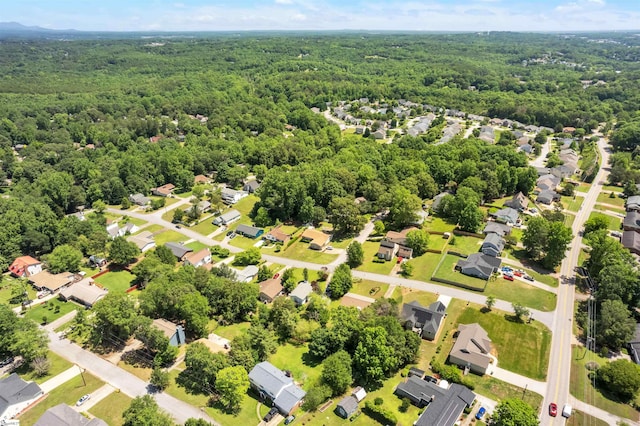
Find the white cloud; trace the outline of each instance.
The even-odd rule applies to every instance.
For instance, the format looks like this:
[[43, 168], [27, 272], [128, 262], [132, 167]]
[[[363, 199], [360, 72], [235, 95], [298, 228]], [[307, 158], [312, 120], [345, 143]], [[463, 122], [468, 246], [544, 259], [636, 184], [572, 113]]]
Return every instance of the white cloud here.
[[293, 1], [291, 0], [275, 0], [275, 2], [276, 4], [287, 5], [293, 4]]

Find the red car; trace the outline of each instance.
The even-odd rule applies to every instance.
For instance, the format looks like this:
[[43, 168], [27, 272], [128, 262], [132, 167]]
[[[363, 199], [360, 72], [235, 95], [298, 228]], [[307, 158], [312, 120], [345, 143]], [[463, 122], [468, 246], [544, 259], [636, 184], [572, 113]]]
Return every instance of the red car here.
[[513, 274], [518, 277], [522, 277], [523, 275], [524, 274], [520, 271], [515, 271]]
[[514, 277], [511, 275], [503, 275], [504, 279], [510, 281], [514, 281]]
[[273, 279], [277, 279], [280, 275], [281, 274], [277, 273], [273, 276]]
[[557, 405], [554, 403], [550, 403], [549, 408], [549, 414], [550, 416], [555, 417], [557, 416]]

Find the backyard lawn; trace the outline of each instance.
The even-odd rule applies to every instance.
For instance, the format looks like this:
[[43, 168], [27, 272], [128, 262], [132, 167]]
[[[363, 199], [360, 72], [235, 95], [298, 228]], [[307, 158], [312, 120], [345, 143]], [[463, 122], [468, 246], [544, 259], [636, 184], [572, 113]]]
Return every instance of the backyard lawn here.
[[131, 287], [132, 283], [135, 278], [133, 274], [125, 270], [119, 271], [111, 271], [95, 279], [96, 282], [100, 284], [111, 292], [118, 293], [125, 293], [127, 289]]
[[468, 255], [479, 251], [482, 245], [483, 239], [469, 236], [455, 236], [450, 239], [448, 250], [457, 252]]
[[631, 419], [635, 422], [639, 420], [638, 412], [629, 405], [607, 398], [597, 387], [594, 392], [590, 380], [588, 376], [589, 372], [586, 368], [586, 363], [590, 361], [595, 361], [601, 366], [610, 360], [600, 357], [596, 354], [592, 352], [586, 353], [586, 348], [577, 346], [573, 346], [572, 351], [572, 358], [570, 388], [570, 393], [578, 399], [592, 405], [618, 416]]
[[379, 242], [366, 241], [362, 244], [364, 252], [364, 263], [355, 269], [362, 271], [375, 273], [384, 275], [388, 275], [391, 271], [396, 263], [395, 259], [381, 263], [374, 262], [373, 260], [377, 259], [376, 255], [378, 251], [380, 244]]
[[490, 279], [486, 288], [485, 293], [487, 296], [491, 295], [498, 299], [504, 300], [510, 302], [519, 303], [527, 307], [543, 311], [551, 311], [555, 309], [557, 298], [555, 294], [530, 285], [519, 280], [510, 281], [506, 280], [502, 277], [499, 277], [494, 280]]
[[625, 199], [618, 197], [620, 196], [610, 197], [611, 191], [603, 191], [598, 195], [597, 202], [599, 203], [608, 204], [620, 207], [624, 207], [625, 203]]
[[207, 219], [202, 221], [196, 225], [193, 226], [188, 229], [190, 229], [200, 234], [205, 236], [209, 235], [214, 232], [218, 229], [218, 226], [214, 225], [213, 226], [212, 220], [213, 222], [213, 218], [209, 218]]
[[377, 299], [383, 297], [388, 289], [389, 285], [383, 283], [365, 280], [359, 280], [358, 282], [356, 278], [350, 292], [361, 295]]
[[449, 242], [449, 239], [445, 238], [442, 236], [435, 234], [431, 234], [429, 240], [428, 249], [432, 250], [445, 251]]
[[169, 242], [173, 242], [186, 241], [188, 238], [182, 234], [172, 230], [165, 230], [153, 236], [157, 246], [163, 245]]
[[410, 260], [407, 262], [413, 266], [413, 271], [412, 278], [415, 279], [425, 281], [430, 281], [440, 260], [442, 256], [441, 254], [431, 253], [426, 253], [421, 256]]
[[584, 197], [580, 196], [571, 197], [567, 196], [562, 196], [562, 203], [565, 207], [568, 210], [574, 212], [578, 212], [584, 200]]
[[[21, 299], [15, 300], [19, 303], [9, 303], [12, 298], [12, 287], [15, 283], [19, 283], [19, 281], [12, 278], [8, 275], [3, 276], [1, 281], [2, 287], [0, 287], [0, 303], [5, 304], [12, 306], [19, 306]], [[36, 292], [33, 287], [29, 284], [25, 282], [23, 290], [26, 290], [28, 299], [32, 300], [36, 298]]]
[[237, 210], [244, 216], [248, 216], [251, 212], [255, 203], [261, 199], [255, 195], [249, 195], [239, 201], [231, 207]]
[[119, 392], [114, 392], [99, 402], [89, 410], [89, 413], [105, 421], [110, 426], [121, 426], [123, 423], [122, 414], [129, 406], [132, 400], [132, 399], [123, 393]]
[[309, 248], [309, 244], [299, 241], [298, 241], [289, 246], [288, 248], [277, 253], [271, 253], [274, 255], [291, 259], [321, 264], [325, 264], [330, 263], [335, 260], [338, 256], [337, 254], [331, 254], [327, 252], [320, 252]]
[[250, 322], [244, 322], [233, 324], [226, 326], [219, 325], [215, 320], [211, 320], [209, 324], [209, 330], [213, 333], [230, 340], [240, 335], [245, 334], [250, 327]]
[[304, 390], [308, 391], [319, 383], [321, 371], [320, 362], [323, 361], [314, 359], [308, 355], [308, 347], [305, 345], [294, 345], [287, 343], [278, 347], [277, 351], [267, 359], [278, 368], [291, 371], [294, 380], [301, 385]]
[[603, 213], [592, 212], [589, 217], [589, 219], [593, 219], [592, 218], [597, 216], [601, 216], [607, 219], [609, 224], [608, 227], [609, 230], [618, 231], [620, 231], [622, 223], [622, 218], [618, 218], [610, 215], [601, 214]]
[[39, 324], [43, 324], [43, 320], [46, 316], [46, 323], [49, 323], [76, 309], [85, 308], [73, 302], [64, 302], [54, 298], [49, 300], [49, 301], [38, 304], [31, 305], [27, 310], [25, 314], [25, 318], [29, 318]]
[[459, 283], [482, 291], [487, 286], [487, 281], [478, 278], [467, 276], [453, 269], [458, 261], [463, 258], [453, 255], [445, 254], [438, 268], [434, 273], [434, 277]]
[[452, 232], [455, 227], [455, 224], [449, 223], [445, 219], [438, 217], [431, 216], [425, 221], [423, 226], [425, 227], [427, 231], [432, 232]]
[[26, 413], [19, 417], [21, 424], [28, 425], [33, 425], [43, 415], [46, 410], [55, 406], [61, 403], [65, 403], [74, 407], [76, 402], [83, 395], [93, 392], [105, 384], [87, 371], [83, 373], [86, 385], [83, 384], [83, 380], [80, 375], [76, 376], [53, 390], [49, 393], [48, 397], [27, 411]]

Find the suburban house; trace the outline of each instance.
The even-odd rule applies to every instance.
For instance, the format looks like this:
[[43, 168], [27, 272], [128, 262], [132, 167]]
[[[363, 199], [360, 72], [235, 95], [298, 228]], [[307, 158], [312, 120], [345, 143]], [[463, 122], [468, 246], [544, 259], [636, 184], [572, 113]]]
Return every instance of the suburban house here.
[[64, 272], [56, 274], [52, 274], [46, 270], [41, 273], [28, 278], [29, 282], [36, 288], [40, 290], [46, 290], [52, 293], [54, 293], [68, 286], [74, 282], [75, 276], [69, 272]]
[[493, 127], [486, 125], [485, 126], [481, 126], [478, 138], [486, 142], [491, 143], [495, 143], [495, 132]]
[[41, 397], [44, 393], [38, 384], [34, 382], [27, 382], [13, 372], [12, 374], [0, 380], [0, 425], [13, 418]]
[[186, 255], [184, 259], [184, 265], [190, 265], [197, 268], [198, 267], [204, 266], [211, 263], [212, 259], [211, 254], [209, 248], [204, 248], [196, 252], [192, 252]]
[[499, 235], [503, 237], [511, 233], [511, 227], [505, 224], [503, 224], [493, 221], [488, 221], [483, 231], [484, 234], [494, 233]]
[[167, 183], [167, 184], [154, 188], [151, 189], [151, 193], [156, 196], [169, 197], [172, 193], [176, 186], [170, 183]]
[[69, 300], [73, 300], [89, 308], [90, 308], [97, 302], [107, 295], [108, 291], [94, 282], [92, 278], [87, 277], [74, 284], [62, 290], [59, 295], [59, 298], [65, 301]]
[[243, 282], [247, 283], [253, 280], [257, 275], [260, 269], [255, 265], [248, 265], [242, 270], [231, 268], [236, 274], [236, 280], [239, 282]]
[[181, 325], [177, 325], [167, 320], [159, 318], [160, 319], [154, 319], [152, 323], [152, 327], [162, 332], [169, 341], [170, 346], [179, 346], [185, 343], [186, 341], [184, 330]]
[[476, 395], [465, 386], [453, 383], [446, 389], [439, 387], [445, 391], [439, 395], [434, 393], [435, 398], [431, 402], [415, 423], [415, 426], [430, 426], [434, 425], [443, 426], [453, 426], [458, 420], [465, 409], [471, 407], [475, 401]]
[[109, 426], [106, 422], [98, 418], [89, 419], [81, 414], [80, 412], [76, 411], [67, 404], [62, 403], [47, 410], [38, 420], [33, 426]]
[[627, 211], [640, 211], [640, 195], [635, 195], [627, 198], [625, 205]]
[[142, 231], [141, 233], [127, 237], [127, 241], [131, 242], [137, 246], [140, 250], [143, 253], [155, 247], [156, 244], [153, 238], [153, 234], [149, 231]]
[[528, 206], [528, 199], [522, 192], [518, 192], [509, 200], [504, 203], [505, 206], [515, 209], [519, 211], [525, 211]]
[[437, 194], [433, 199], [433, 201], [431, 205], [431, 209], [434, 211], [437, 211], [439, 207], [441, 201], [444, 197], [448, 195], [453, 195], [449, 192], [444, 192]]
[[549, 205], [553, 202], [558, 201], [560, 201], [561, 197], [560, 195], [553, 190], [542, 190], [538, 195], [536, 199], [537, 202], [540, 203], [544, 204]]
[[309, 243], [309, 248], [316, 250], [323, 250], [330, 240], [331, 235], [325, 233], [321, 231], [314, 229], [307, 228], [303, 232], [301, 236], [301, 241]]
[[495, 233], [488, 233], [485, 238], [482, 244], [481, 248], [481, 252], [486, 255], [494, 257], [499, 257], [503, 250], [504, 249], [505, 241], [501, 236]]
[[357, 413], [359, 409], [359, 405], [358, 400], [355, 396], [349, 395], [342, 399], [336, 406], [335, 413], [339, 416], [345, 419], [350, 418], [353, 414]]
[[536, 188], [534, 194], [545, 190], [550, 190], [555, 191], [561, 180], [560, 178], [555, 176], [552, 174], [546, 174], [539, 177], [537, 181]]
[[623, 229], [626, 231], [640, 231], [640, 212], [636, 211], [628, 211], [623, 221]]
[[312, 287], [310, 283], [306, 281], [301, 281], [296, 287], [289, 295], [291, 298], [298, 306], [306, 304], [310, 295], [311, 295], [313, 291]]
[[129, 201], [134, 204], [140, 206], [145, 206], [149, 204], [150, 203], [150, 199], [142, 194], [143, 193], [138, 193], [134, 194], [130, 194], [128, 198]]
[[247, 193], [251, 194], [255, 193], [258, 188], [260, 187], [260, 183], [256, 180], [248, 180], [243, 186], [243, 191], [247, 192]]
[[239, 191], [229, 188], [222, 188], [221, 193], [222, 201], [227, 204], [234, 204], [243, 198], [247, 197], [249, 194], [245, 191]]
[[392, 231], [388, 231], [384, 239], [389, 242], [397, 244], [397, 256], [400, 257], [409, 259], [412, 257], [413, 249], [406, 246], [406, 238], [408, 233], [412, 231], [419, 229], [415, 227], [408, 227], [399, 232]]
[[278, 295], [282, 294], [283, 288], [280, 278], [266, 280], [259, 283], [259, 287], [260, 291], [259, 296], [259, 300], [265, 303], [271, 303]]
[[115, 223], [111, 223], [106, 226], [106, 230], [111, 239], [113, 239], [119, 236], [124, 236], [128, 234], [132, 234], [138, 231], [140, 229], [132, 223], [127, 223], [121, 228], [117, 222]]
[[258, 392], [261, 398], [265, 398], [272, 401], [273, 405], [284, 415], [288, 415], [299, 406], [300, 406], [306, 394], [299, 386], [294, 383], [293, 379], [277, 368], [270, 363], [265, 361], [258, 364], [253, 368], [249, 374], [250, 385]]
[[507, 207], [490, 214], [497, 221], [502, 223], [511, 224], [515, 224], [519, 217], [519, 213], [515, 208]]
[[9, 270], [13, 276], [18, 277], [25, 277], [27, 278], [42, 272], [42, 263], [38, 260], [30, 256], [23, 256], [16, 258], [10, 266]]
[[181, 243], [175, 242], [168, 242], [163, 245], [169, 249], [172, 253], [179, 261], [183, 261], [188, 254], [193, 252], [193, 249], [186, 246]]
[[260, 237], [264, 232], [265, 231], [261, 228], [256, 227], [242, 224], [241, 224], [239, 225], [238, 225], [235, 231], [236, 233], [244, 236], [248, 238], [254, 239]]
[[203, 201], [198, 202], [197, 207], [200, 212], [203, 213], [209, 212], [211, 210], [211, 206], [212, 206], [211, 202], [206, 200], [201, 200]]
[[409, 329], [419, 334], [423, 339], [434, 340], [441, 326], [443, 318], [446, 316], [446, 307], [442, 302], [437, 301], [426, 307], [421, 306], [416, 300], [402, 305], [402, 309], [400, 315], [405, 324], [405, 328]]
[[486, 331], [478, 324], [475, 323], [467, 325], [459, 325], [457, 338], [449, 355], [449, 362], [457, 365], [463, 368], [469, 368], [470, 371], [481, 375], [485, 374], [492, 360], [490, 355], [491, 349], [491, 342]]
[[395, 243], [387, 240], [381, 240], [379, 249], [377, 253], [377, 257], [388, 261], [392, 260], [393, 257], [397, 255], [399, 246]]
[[100, 268], [106, 265], [107, 263], [107, 259], [100, 257], [96, 255], [93, 255], [89, 256], [89, 265], [95, 267]]
[[488, 280], [491, 275], [497, 271], [501, 263], [501, 259], [496, 257], [492, 257], [482, 253], [473, 253], [465, 259], [460, 259], [456, 264], [455, 269], [466, 275]]
[[621, 241], [622, 245], [626, 248], [632, 253], [640, 255], [640, 232], [628, 230], [629, 231], [623, 231]]
[[281, 231], [279, 227], [276, 227], [269, 232], [263, 236], [263, 239], [276, 243], [280, 243], [284, 245], [288, 243], [291, 237], [287, 234]]
[[370, 134], [377, 140], [381, 140], [386, 138], [386, 131], [383, 129], [381, 128], [372, 133]]
[[223, 225], [226, 226], [240, 219], [241, 215], [239, 211], [233, 209], [224, 213], [217, 217], [213, 220], [213, 224], [219, 226]]
[[636, 364], [640, 364], [640, 323], [637, 322], [634, 335], [631, 340], [628, 344], [629, 354], [631, 358]]
[[210, 178], [207, 177], [207, 176], [200, 174], [201, 175], [196, 175], [194, 178], [194, 184], [207, 184], [210, 182]]

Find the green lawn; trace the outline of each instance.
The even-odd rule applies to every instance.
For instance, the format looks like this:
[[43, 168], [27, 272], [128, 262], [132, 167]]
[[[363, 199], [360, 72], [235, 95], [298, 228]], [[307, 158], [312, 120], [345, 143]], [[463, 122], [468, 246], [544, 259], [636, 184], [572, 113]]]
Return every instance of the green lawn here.
[[450, 240], [448, 250], [457, 252], [468, 255], [479, 251], [483, 241], [483, 239], [474, 237], [466, 236], [455, 236]]
[[565, 426], [608, 426], [608, 423], [604, 421], [580, 411], [574, 410], [571, 417], [566, 421]]
[[395, 289], [397, 293], [399, 289], [402, 299], [402, 303], [407, 303], [415, 301], [419, 303], [423, 306], [428, 306], [437, 300], [438, 296], [436, 294], [404, 287], [399, 287]]
[[149, 381], [152, 373], [152, 368], [145, 366], [141, 364], [134, 365], [128, 362], [123, 361], [119, 361], [117, 365], [120, 368], [128, 372], [145, 381]]
[[217, 230], [218, 226], [212, 224], [213, 218], [211, 217], [189, 228], [190, 229], [200, 234], [205, 236], [209, 235]]
[[564, 205], [567, 210], [574, 212], [578, 212], [584, 200], [584, 197], [580, 196], [571, 197], [565, 196], [561, 196], [562, 202], [563, 206]]
[[163, 245], [169, 242], [175, 242], [184, 241], [188, 239], [182, 234], [172, 230], [166, 230], [154, 235], [153, 237], [157, 245]]
[[390, 285], [387, 284], [365, 280], [361, 280], [354, 283], [350, 291], [352, 293], [374, 298], [380, 298], [384, 296]]
[[613, 198], [610, 197], [611, 191], [604, 191], [599, 194], [597, 200], [598, 203], [608, 204], [620, 207], [624, 207], [625, 203], [624, 199], [617, 196]]
[[584, 347], [573, 346], [572, 351], [571, 379], [570, 384], [570, 393], [578, 399], [595, 406], [615, 415], [637, 421], [639, 420], [638, 412], [628, 405], [609, 398], [598, 389], [593, 390], [590, 380], [588, 376], [589, 371], [585, 367], [586, 363], [590, 361], [595, 361], [601, 366], [605, 364], [608, 360], [600, 357], [596, 354], [592, 352], [587, 353]]
[[135, 233], [135, 234], [139, 234], [140, 232], [147, 231], [153, 233], [159, 232], [166, 229], [166, 228], [161, 225], [155, 224], [153, 224], [149, 226]]
[[123, 423], [122, 414], [129, 406], [132, 400], [132, 399], [123, 393], [115, 391], [111, 394], [102, 400], [90, 409], [89, 413], [105, 421], [110, 426], [121, 426]]
[[[498, 401], [510, 398], [522, 399], [524, 389], [522, 388], [486, 375], [481, 377], [473, 374], [466, 376], [471, 378], [475, 386], [473, 391], [476, 393]], [[542, 404], [543, 399], [541, 395], [527, 390], [524, 394], [524, 400], [538, 411]]]
[[50, 363], [50, 367], [49, 371], [45, 376], [37, 377], [28, 364], [24, 364], [18, 368], [15, 372], [21, 376], [26, 381], [34, 381], [40, 384], [46, 381], [73, 366], [74, 365], [53, 352], [49, 351], [47, 354], [47, 358]]
[[33, 305], [25, 312], [25, 318], [29, 318], [39, 324], [43, 323], [43, 318], [46, 317], [46, 322], [49, 323], [76, 309], [84, 308], [73, 302], [64, 302], [54, 298], [42, 303]]
[[332, 262], [337, 258], [338, 254], [330, 254], [330, 252], [320, 252], [309, 248], [309, 244], [299, 241], [297, 241], [285, 250], [277, 252], [269, 253], [274, 255], [296, 260], [304, 261], [321, 264], [326, 264]]
[[260, 238], [256, 238], [254, 239], [242, 236], [243, 235], [238, 235], [228, 243], [236, 247], [241, 248], [244, 250], [247, 250], [251, 248], [262, 239]]
[[19, 418], [22, 425], [33, 425], [44, 413], [48, 409], [61, 403], [65, 403], [74, 407], [76, 401], [83, 395], [93, 392], [105, 384], [92, 375], [87, 372], [82, 373], [87, 384], [85, 385], [81, 376], [79, 375], [61, 385], [50, 392], [47, 398], [43, 400]]
[[524, 268], [523, 270], [528, 274], [534, 278], [535, 280], [553, 287], [558, 287], [558, 279], [552, 275], [540, 273], [530, 269]]
[[487, 296], [491, 295], [498, 299], [504, 300], [509, 302], [518, 303], [531, 308], [543, 311], [551, 311], [555, 309], [557, 298], [556, 294], [532, 286], [519, 280], [507, 281], [503, 277], [499, 277], [494, 280], [490, 279], [486, 288], [485, 293]]
[[425, 221], [423, 226], [427, 231], [436, 232], [452, 232], [455, 227], [455, 224], [449, 223], [445, 219], [438, 217], [431, 216]]
[[380, 244], [379, 242], [366, 241], [362, 244], [364, 252], [364, 263], [355, 269], [362, 271], [375, 273], [384, 275], [388, 275], [391, 271], [396, 263], [395, 259], [381, 263], [374, 262], [373, 260], [377, 258], [376, 254], [377, 254]]
[[190, 248], [196, 252], [202, 249], [207, 247], [207, 245], [198, 241], [194, 241], [185, 245]]
[[139, 227], [147, 223], [145, 220], [136, 218], [128, 217], [127, 216], [126, 222], [132, 223], [133, 224]]
[[294, 345], [287, 343], [278, 347], [277, 351], [269, 357], [269, 361], [278, 368], [291, 371], [294, 379], [297, 382], [307, 391], [308, 391], [319, 383], [321, 371], [320, 363], [322, 360], [309, 359], [308, 350], [307, 345]]
[[461, 258], [457, 256], [446, 254], [437, 270], [434, 272], [434, 277], [455, 282], [481, 290], [485, 288], [487, 281], [477, 278], [468, 276], [454, 270], [454, 267]]
[[[164, 198], [165, 202], [164, 206], [157, 210], [161, 210], [173, 204], [174, 204], [181, 200], [178, 198], [163, 197], [157, 196], [149, 196], [150, 200], [155, 200]], [[149, 208], [143, 212], [149, 214], [157, 211]]]
[[602, 189], [603, 192], [612, 193], [610, 192], [622, 193], [624, 189], [624, 188], [620, 186], [605, 185]]
[[232, 206], [232, 207], [240, 212], [243, 216], [247, 216], [252, 210], [255, 203], [259, 201], [259, 197], [252, 194], [242, 199]]
[[339, 239], [332, 239], [330, 243], [330, 245], [334, 247], [334, 248], [345, 249], [350, 245], [353, 240], [353, 238], [343, 238]]
[[410, 260], [407, 262], [413, 266], [413, 274], [411, 278], [424, 281], [430, 281], [440, 260], [442, 256], [441, 254], [431, 253], [426, 253], [421, 256]]
[[133, 279], [135, 279], [135, 275], [125, 270], [120, 271], [115, 271], [109, 272], [95, 279], [96, 282], [100, 284], [106, 288], [111, 292], [118, 293], [124, 293], [127, 289], [131, 287]]
[[244, 334], [250, 327], [250, 322], [245, 322], [224, 326], [220, 325], [213, 319], [209, 324], [209, 330], [213, 333], [225, 338], [231, 340], [237, 336]]
[[440, 235], [439, 235], [434, 234], [430, 235], [429, 241], [428, 248], [432, 250], [437, 250], [442, 251], [446, 250], [449, 241], [450, 240]]
[[564, 225], [570, 228], [572, 228], [573, 223], [575, 220], [575, 216], [572, 214], [565, 214], [565, 216]]
[[618, 218], [610, 215], [606, 215], [601, 213], [596, 212], [592, 212], [589, 217], [589, 219], [590, 219], [597, 216], [601, 216], [607, 219], [609, 224], [608, 223], [608, 228], [609, 230], [620, 231], [622, 223], [622, 218]]
[[[12, 298], [12, 286], [19, 282], [19, 281], [11, 277], [8, 274], [1, 277], [0, 286], [0, 303], [5, 304], [12, 306], [19, 306], [21, 299], [15, 300], [19, 303], [9, 303]], [[27, 293], [28, 300], [32, 300], [36, 298], [36, 292], [33, 287], [29, 284], [25, 282], [23, 288]]]
[[624, 208], [620, 207], [621, 208], [617, 208], [610, 206], [606, 206], [602, 204], [595, 204], [594, 209], [597, 210], [604, 211], [608, 211], [618, 213], [625, 215], [626, 211]]
[[186, 214], [186, 210], [184, 208], [180, 207], [176, 207], [176, 208], [170, 210], [164, 209], [162, 210], [165, 210], [161, 216], [162, 219], [166, 221], [173, 222], [174, 214], [175, 216], [175, 211], [180, 209], [181, 210]]

